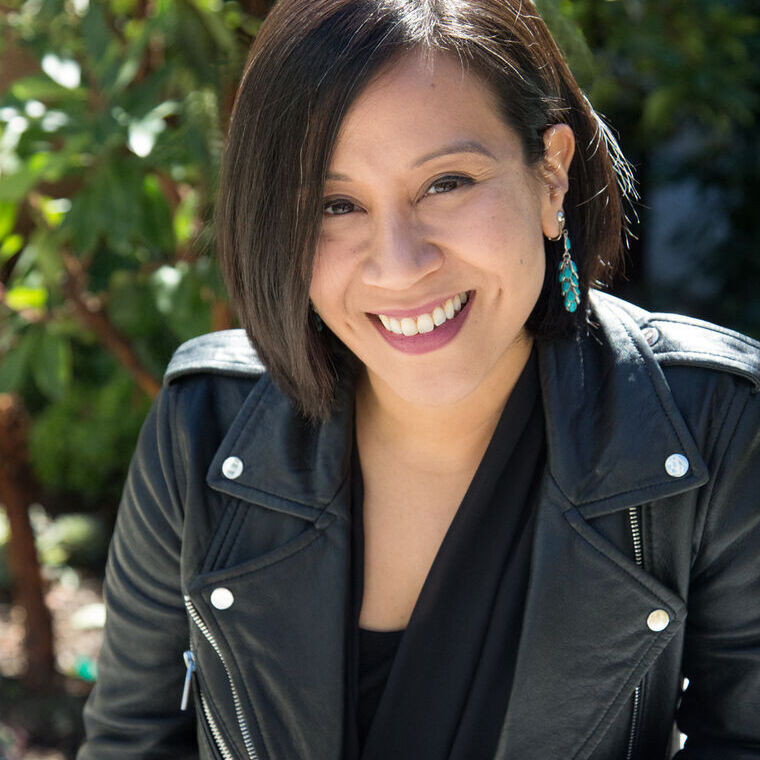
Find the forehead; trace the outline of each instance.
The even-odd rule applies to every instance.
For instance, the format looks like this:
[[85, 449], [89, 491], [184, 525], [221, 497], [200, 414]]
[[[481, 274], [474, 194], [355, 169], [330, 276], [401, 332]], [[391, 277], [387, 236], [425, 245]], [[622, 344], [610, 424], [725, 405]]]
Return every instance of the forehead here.
[[333, 152], [333, 164], [362, 157], [367, 158], [371, 149], [385, 153], [389, 159], [406, 154], [423, 155], [436, 147], [458, 142], [486, 143], [491, 153], [511, 154], [520, 149], [518, 135], [503, 121], [496, 95], [475, 73], [464, 68], [456, 56], [443, 52], [428, 54], [415, 51], [402, 55], [380, 71], [356, 98], [344, 117]]

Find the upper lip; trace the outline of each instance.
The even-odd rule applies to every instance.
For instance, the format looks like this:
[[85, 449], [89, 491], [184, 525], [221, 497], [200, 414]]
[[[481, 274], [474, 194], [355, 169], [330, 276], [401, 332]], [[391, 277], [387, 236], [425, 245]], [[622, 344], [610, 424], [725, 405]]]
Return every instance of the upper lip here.
[[367, 312], [376, 315], [381, 314], [388, 317], [400, 318], [409, 317], [416, 317], [421, 314], [430, 313], [437, 307], [442, 306], [448, 299], [452, 299], [456, 296], [464, 292], [470, 294], [470, 290], [462, 289], [448, 295], [443, 296], [416, 307], [405, 309], [380, 309]]

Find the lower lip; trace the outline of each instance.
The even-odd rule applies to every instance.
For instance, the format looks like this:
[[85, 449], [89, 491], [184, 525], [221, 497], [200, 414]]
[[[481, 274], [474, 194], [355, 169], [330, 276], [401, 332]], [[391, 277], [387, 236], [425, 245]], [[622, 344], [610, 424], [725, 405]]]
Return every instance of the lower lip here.
[[385, 340], [396, 349], [406, 354], [421, 354], [436, 350], [446, 345], [452, 341], [464, 324], [474, 298], [474, 294], [470, 293], [466, 304], [455, 315], [454, 319], [447, 319], [444, 323], [428, 333], [411, 336], [398, 335], [385, 329], [379, 319], [373, 315], [371, 320]]

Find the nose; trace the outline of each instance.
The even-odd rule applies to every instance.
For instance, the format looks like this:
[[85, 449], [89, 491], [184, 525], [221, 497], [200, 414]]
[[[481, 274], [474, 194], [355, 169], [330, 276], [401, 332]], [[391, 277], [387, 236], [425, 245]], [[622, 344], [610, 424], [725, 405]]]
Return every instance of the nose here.
[[389, 290], [404, 290], [410, 288], [425, 277], [438, 269], [443, 264], [443, 254], [439, 247], [427, 239], [423, 231], [411, 215], [398, 213], [384, 217], [375, 225], [373, 237], [367, 250], [367, 254], [363, 262], [362, 274], [365, 284]]

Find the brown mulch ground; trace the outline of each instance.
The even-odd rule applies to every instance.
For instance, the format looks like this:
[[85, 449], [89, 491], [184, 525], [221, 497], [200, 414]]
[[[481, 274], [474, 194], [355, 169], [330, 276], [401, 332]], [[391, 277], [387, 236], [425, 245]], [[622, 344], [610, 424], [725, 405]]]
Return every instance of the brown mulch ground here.
[[32, 694], [25, 690], [19, 677], [24, 672], [25, 662], [23, 650], [24, 619], [23, 610], [8, 603], [0, 603], [0, 760], [72, 760], [82, 737], [81, 711], [92, 684], [76, 675], [86, 670], [97, 655], [102, 638], [102, 630], [98, 625], [99, 607], [102, 603], [100, 579], [92, 578], [81, 579], [74, 571], [67, 570], [58, 578], [49, 582], [46, 600], [53, 615], [58, 676], [45, 693]]

